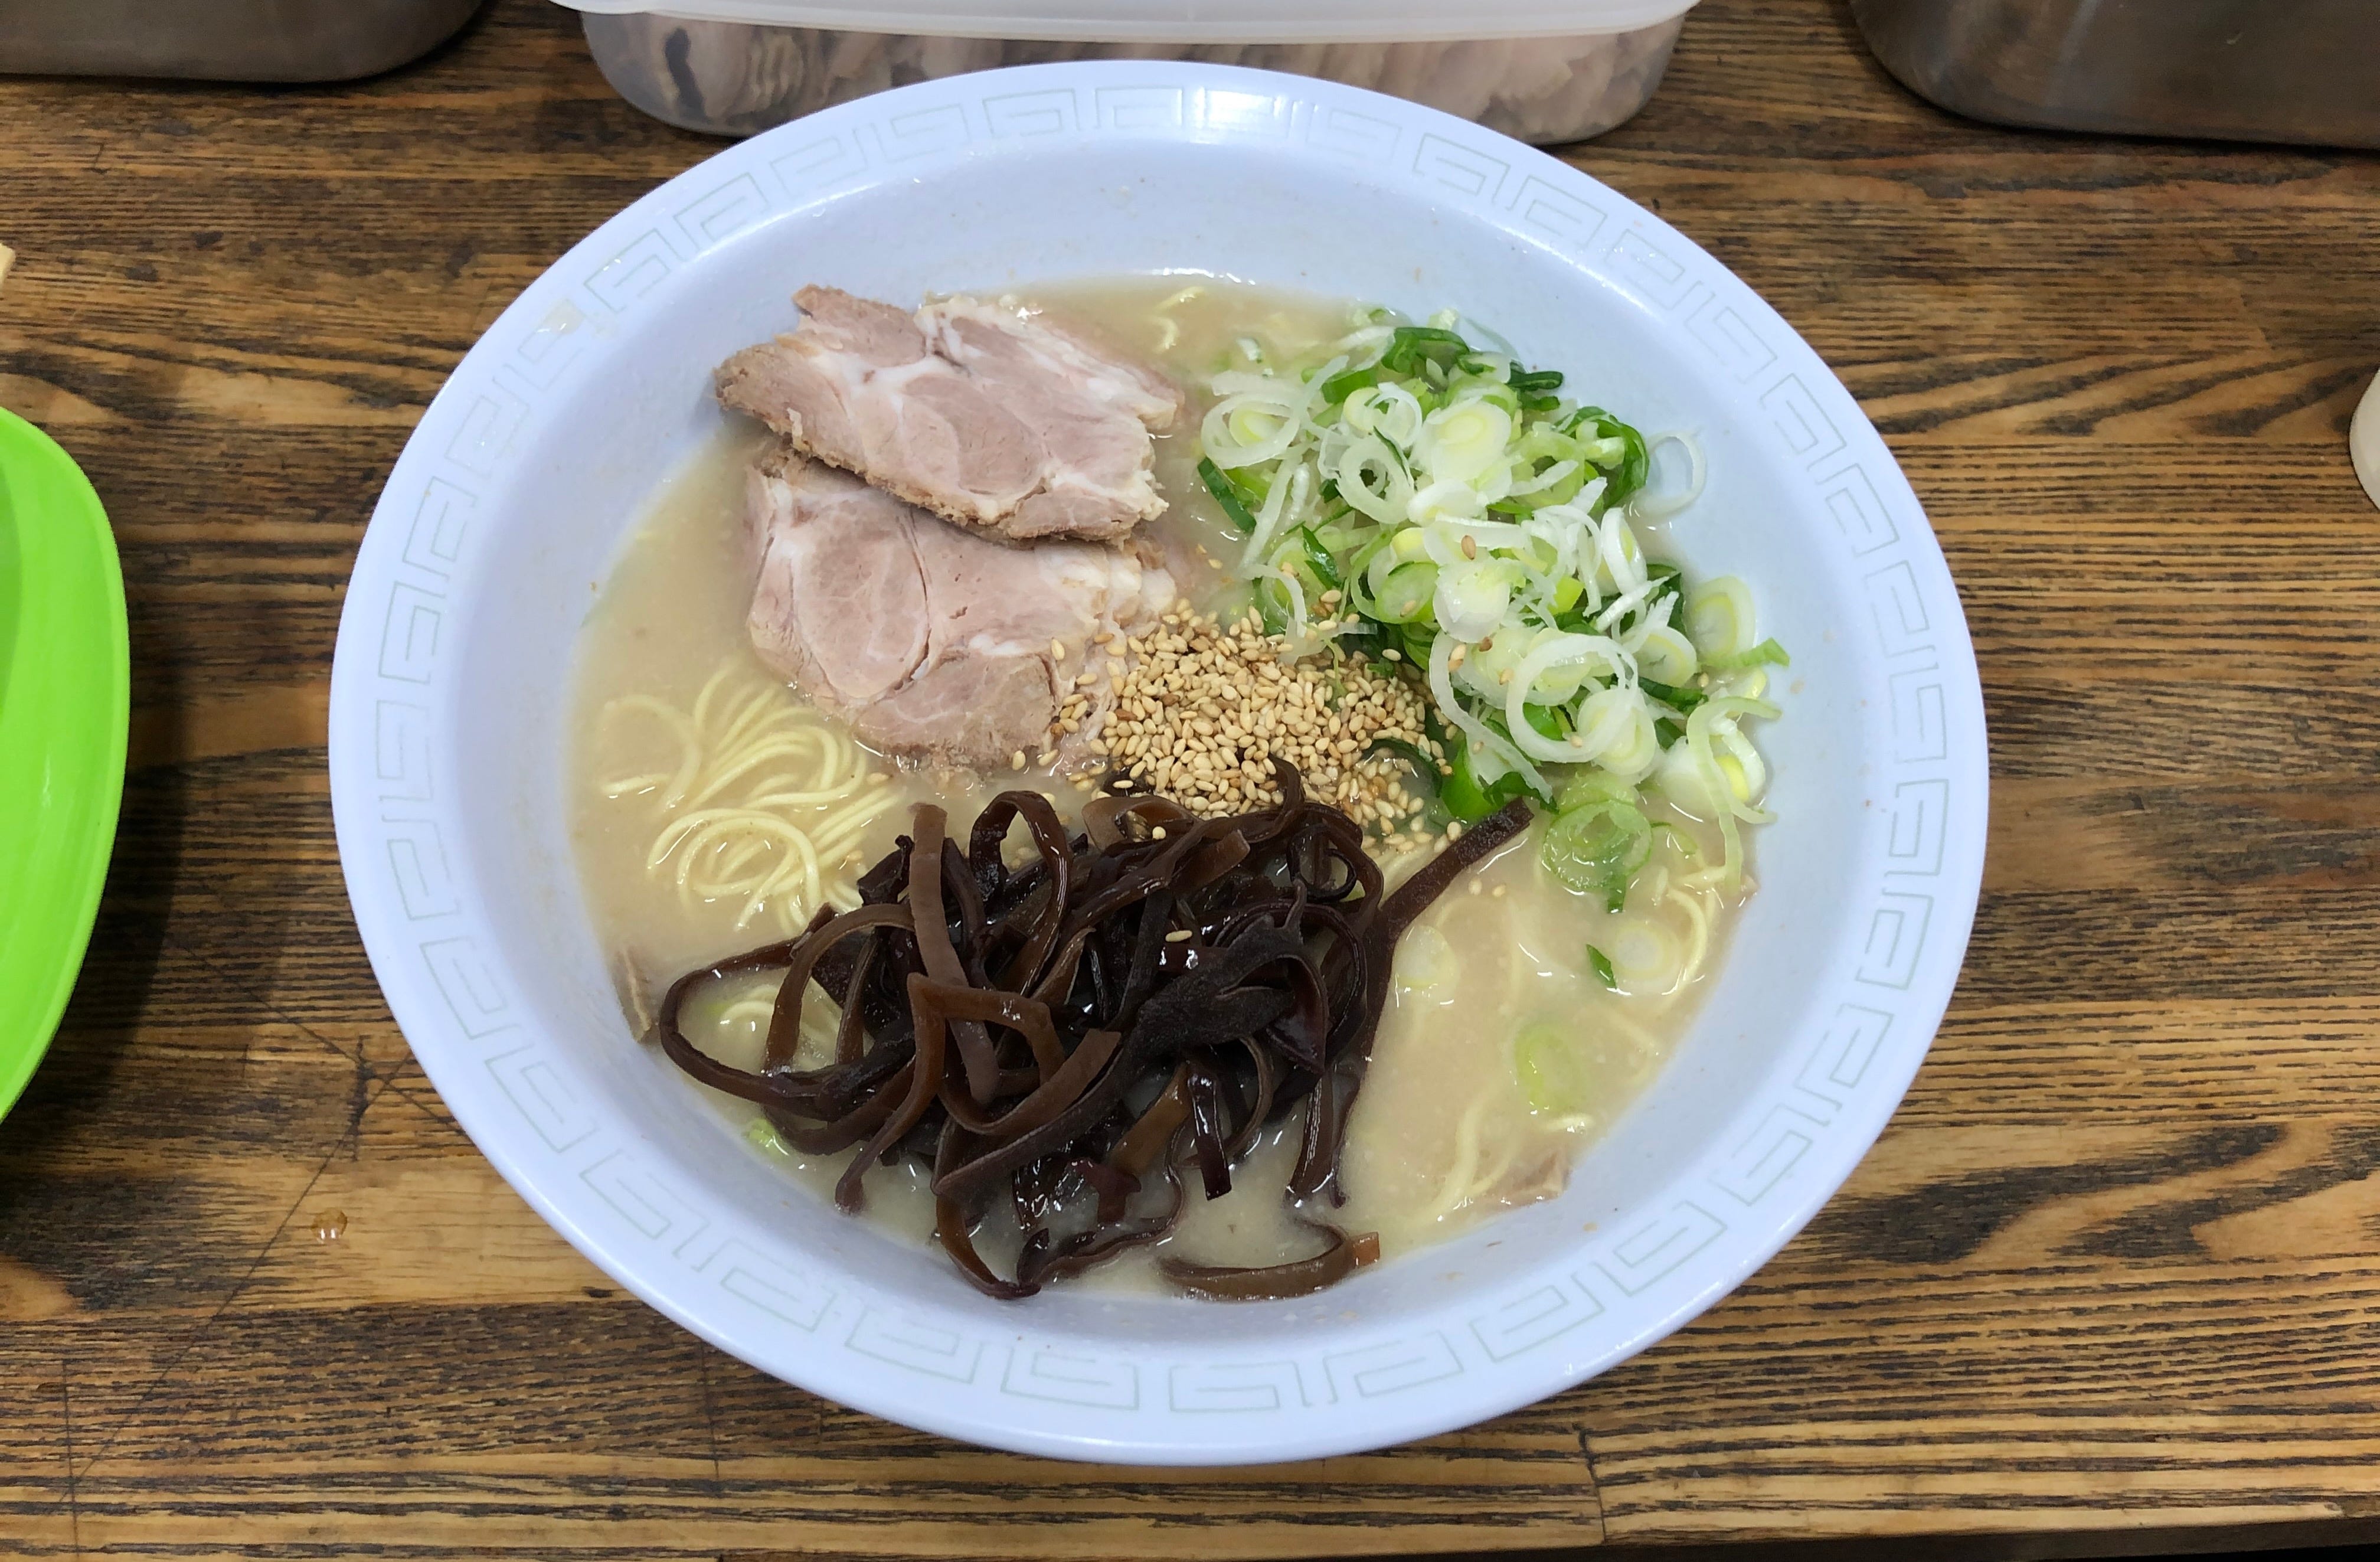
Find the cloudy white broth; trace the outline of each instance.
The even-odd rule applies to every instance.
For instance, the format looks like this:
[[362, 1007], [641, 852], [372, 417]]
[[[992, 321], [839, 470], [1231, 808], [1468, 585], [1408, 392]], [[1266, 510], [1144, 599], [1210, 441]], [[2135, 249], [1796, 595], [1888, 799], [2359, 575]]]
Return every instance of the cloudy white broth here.
[[[1299, 682], [1271, 746], [1300, 760], [1309, 794], [1347, 810], [1390, 892], [1478, 827], [1525, 803], [1534, 822], [1463, 871], [1394, 942], [1385, 998], [1338, 1153], [1335, 1189], [1289, 1197], [1305, 1129], [1303, 1101], [1242, 1126], [1228, 1193], [1208, 1197], [1187, 1127], [1170, 1141], [1179, 1188], [1171, 1226], [1067, 1276], [1072, 1286], [1167, 1288], [1167, 1275], [1294, 1264], [1332, 1229], [1392, 1260], [1503, 1210], [1560, 1194], [1576, 1159], [1656, 1074], [1688, 1023], [1752, 882], [1745, 862], [1766, 772], [1744, 733], [1781, 651], [1753, 642], [1749, 595], [1738, 582], [1686, 583], [1660, 514], [1685, 494], [1652, 495], [1644, 441], [1444, 321], [1412, 325], [1343, 301], [1194, 277], [1053, 284], [997, 301], [1158, 368], [1184, 389], [1187, 410], [1153, 437], [1152, 475], [1164, 509], [1099, 546], [1131, 560], [1138, 613], [1170, 580], [1162, 616], [1050, 647], [1051, 728], [992, 763], [872, 749], [861, 720], [754, 650], [755, 531], [747, 475], [778, 443], [756, 422], [723, 412], [720, 434], [656, 491], [581, 629], [569, 781], [575, 838], [589, 913], [642, 1045], [676, 979], [861, 906], [860, 874], [895, 852], [922, 803], [944, 810], [955, 846], [997, 793], [1024, 787], [1047, 797], [1071, 834], [1093, 799], [1178, 794], [1197, 816], [1257, 812], [1231, 799], [1241, 772], [1168, 751], [1206, 723], [1229, 734], [1259, 725], [1229, 706]], [[690, 982], [674, 1023], [700, 1053], [748, 1074], [825, 1068], [844, 1044], [836, 1005], [812, 987], [796, 1049], [765, 1057], [783, 965]], [[863, 1171], [864, 1218], [921, 1243], [937, 1235], [932, 1156], [898, 1153]], [[806, 1154], [753, 1099], [686, 1080], [710, 1096], [753, 1153], [830, 1197], [863, 1148]], [[1023, 1195], [979, 1200], [964, 1215], [990, 1270], [1017, 1272]], [[1476, 477], [1464, 409], [1480, 408], [1506, 467]], [[1292, 750], [1297, 711], [1342, 721]], [[1109, 1195], [1054, 1169], [1051, 1200]], [[841, 503], [889, 503], [831, 471]], [[1312, 405], [1271, 411], [1269, 379]], [[1294, 414], [1310, 434], [1267, 455]], [[1144, 1168], [1129, 1208], [1149, 1208], [1155, 1178]], [[1021, 824], [1003, 853], [1012, 866], [1030, 858]], [[1597, 501], [1635, 480], [1635, 503]], [[1505, 705], [1515, 671], [1531, 692]]]

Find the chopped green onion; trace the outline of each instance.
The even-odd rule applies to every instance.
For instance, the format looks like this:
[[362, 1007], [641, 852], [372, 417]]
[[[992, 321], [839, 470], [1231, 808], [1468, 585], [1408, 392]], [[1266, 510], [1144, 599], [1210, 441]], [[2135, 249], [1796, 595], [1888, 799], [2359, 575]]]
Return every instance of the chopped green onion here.
[[1540, 847], [1540, 862], [1558, 882], [1577, 894], [1600, 894], [1615, 907], [1623, 903], [1629, 880], [1650, 859], [1650, 827], [1642, 811], [1632, 802], [1606, 799], [1588, 800], [1560, 814], [1547, 831]]
[[1648, 680], [1640, 680], [1640, 687], [1648, 697], [1673, 709], [1681, 715], [1688, 715], [1709, 696], [1705, 690], [1685, 687], [1667, 686]]
[[1375, 617], [1390, 624], [1409, 624], [1420, 618], [1430, 606], [1439, 584], [1438, 566], [1427, 562], [1415, 562], [1399, 566], [1391, 571], [1375, 597]]
[[1558, 812], [1565, 813], [1596, 803], [1617, 801], [1634, 807], [1639, 803], [1636, 787], [1597, 767], [1582, 767], [1572, 772], [1559, 792], [1556, 804]]
[[1324, 586], [1335, 589], [1343, 586], [1343, 580], [1333, 557], [1310, 528], [1299, 528], [1297, 535], [1301, 542], [1305, 562]]
[[1473, 768], [1468, 746], [1458, 734], [1450, 734], [1440, 739], [1450, 757], [1440, 787], [1439, 797], [1453, 818], [1467, 824], [1485, 817], [1512, 799], [1528, 794], [1527, 779], [1516, 771], [1509, 771], [1490, 783], [1482, 783]]
[[1466, 341], [1453, 331], [1429, 326], [1402, 326], [1395, 328], [1390, 344], [1380, 360], [1379, 367], [1390, 373], [1402, 375], [1433, 371], [1441, 384], [1446, 367], [1470, 349]]
[[1590, 969], [1607, 990], [1618, 991], [1619, 985], [1611, 960], [1597, 946], [1589, 945], [1585, 947]]
[[1790, 665], [1790, 656], [1774, 638], [1769, 638], [1745, 651], [1728, 655], [1705, 658], [1710, 666], [1728, 670], [1736, 670], [1765, 665]]
[[1236, 529], [1244, 534], [1252, 534], [1257, 528], [1256, 519], [1223, 471], [1208, 458], [1202, 456], [1197, 465], [1197, 471], [1204, 484]]
[[1440, 786], [1440, 799], [1454, 818], [1464, 823], [1474, 822], [1491, 813], [1498, 805], [1478, 780], [1472, 767], [1467, 745], [1457, 740], [1448, 743], [1450, 761]]
[[1682, 628], [1705, 663], [1720, 665], [1751, 645], [1755, 613], [1749, 588], [1738, 578], [1723, 576], [1706, 580], [1686, 593], [1682, 604]]
[[1336, 405], [1342, 402], [1355, 391], [1380, 382], [1381, 371], [1378, 364], [1346, 371], [1325, 382], [1321, 396], [1326, 404]]
[[[1331, 634], [1339, 654], [1377, 658], [1427, 684], [1432, 744], [1375, 745], [1366, 757], [1392, 751], [1438, 794], [1434, 812], [1474, 821], [1514, 796], [1563, 797], [1540, 840], [1541, 861], [1572, 888], [1619, 909], [1654, 842], [1634, 782], [1671, 799], [1723, 798], [1708, 873], [1741, 871], [1736, 824], [1760, 823], [1767, 766], [1732, 718], [1786, 659], [1780, 645], [1757, 640], [1749, 592], [1739, 581], [1705, 582], [1690, 593], [1676, 564], [1646, 557], [1640, 530], [1665, 504], [1648, 492], [1651, 441], [1623, 419], [1562, 393], [1567, 376], [1465, 339], [1460, 315], [1444, 310], [1414, 325], [1383, 311], [1362, 321], [1366, 332], [1304, 359], [1218, 374], [1198, 474], [1226, 517], [1251, 539], [1241, 562], [1269, 628], [1282, 628], [1297, 592], [1314, 619], [1327, 616], [1318, 598], [1334, 590]], [[1616, 970], [1633, 970], [1627, 936], [1607, 937]], [[1665, 824], [1686, 853], [1696, 841]]]
[[1369, 541], [1363, 544], [1342, 567], [1342, 578], [1353, 580], [1360, 580], [1366, 578], [1375, 558], [1390, 546], [1393, 541], [1393, 533], [1386, 527], [1377, 530]]
[[1541, 1021], [1524, 1027], [1514, 1040], [1513, 1068], [1518, 1081], [1532, 1110], [1568, 1115], [1583, 1112], [1593, 1099], [1594, 1083], [1579, 1052], [1564, 1031]]
[[1678, 719], [1674, 720], [1668, 714], [1657, 713], [1656, 734], [1662, 750], [1668, 750], [1684, 735], [1682, 721], [1709, 698], [1707, 691], [1696, 688], [1666, 686], [1648, 680], [1640, 680], [1640, 688], [1649, 699], [1674, 711]]
[[1643, 640], [1635, 653], [1641, 680], [1677, 688], [1698, 672], [1701, 661], [1690, 639], [1666, 623], [1656, 622], [1642, 628]]
[[1414, 928], [1398, 943], [1391, 959], [1391, 980], [1400, 991], [1414, 994], [1437, 994], [1443, 1002], [1453, 996], [1450, 991], [1463, 974], [1463, 963], [1442, 933], [1427, 922]]
[[1590, 428], [1597, 441], [1620, 441], [1617, 451], [1607, 445], [1588, 458], [1608, 470], [1608, 481], [1600, 506], [1607, 509], [1624, 503], [1644, 488], [1650, 476], [1651, 464], [1648, 445], [1636, 429], [1600, 408], [1585, 407], [1573, 413], [1568, 432], [1574, 434]]

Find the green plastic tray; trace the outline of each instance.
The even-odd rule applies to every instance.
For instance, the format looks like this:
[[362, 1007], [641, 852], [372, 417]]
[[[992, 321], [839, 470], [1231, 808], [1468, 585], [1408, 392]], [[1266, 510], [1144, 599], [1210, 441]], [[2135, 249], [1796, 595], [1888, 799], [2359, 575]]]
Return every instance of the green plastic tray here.
[[117, 554], [107, 518], [91, 486], [72, 460], [40, 430], [0, 409], [0, 1116], [14, 1104], [51, 1040], [80, 967], [99, 902], [114, 839], [124, 776], [128, 706], [128, 641]]

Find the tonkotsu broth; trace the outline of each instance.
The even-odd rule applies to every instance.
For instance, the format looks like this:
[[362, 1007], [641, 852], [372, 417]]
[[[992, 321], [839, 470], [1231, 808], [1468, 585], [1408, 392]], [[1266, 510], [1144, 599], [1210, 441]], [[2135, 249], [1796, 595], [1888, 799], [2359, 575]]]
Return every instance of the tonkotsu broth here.
[[[1718, 852], [1718, 831], [1660, 805], [1648, 806], [1665, 827], [1621, 917], [1560, 886], [1536, 862], [1537, 827], [1459, 884], [1411, 930], [1398, 950], [1393, 994], [1350, 1123], [1342, 1169], [1348, 1204], [1315, 1214], [1351, 1231], [1377, 1230], [1389, 1257], [1449, 1235], [1488, 1212], [1559, 1193], [1574, 1158], [1657, 1071], [1693, 1012], [1730, 916], [1715, 894], [1673, 887], [1683, 871]], [[749, 720], [832, 726], [752, 654], [744, 623], [751, 589], [744, 516], [745, 468], [765, 441], [736, 419], [722, 435], [662, 484], [582, 627], [569, 804], [590, 914], [640, 1034], [662, 987], [684, 970], [786, 936], [816, 909], [801, 897], [687, 894], [678, 885], [683, 849], [648, 867], [660, 832], [702, 804], [662, 807], [685, 749], [649, 701], [690, 714], [709, 685], [750, 702]], [[1196, 475], [1202, 384], [1250, 336], [1284, 360], [1344, 331], [1350, 306], [1293, 293], [1179, 275], [1046, 286], [1024, 297], [1166, 367], [1194, 389], [1193, 417], [1159, 443], [1158, 472], [1170, 509], [1144, 532], [1166, 548], [1192, 604], [1210, 607], [1234, 586], [1213, 559], [1232, 556], [1236, 541]], [[1123, 1253], [1074, 1284], [1153, 1287], [1159, 1251], [1208, 1263], [1270, 1264], [1312, 1250], [1279, 1194], [1294, 1150], [1296, 1113], [1254, 1151], [1224, 1200], [1204, 1201], [1192, 1177], [1180, 1226], [1164, 1243]], [[854, 806], [878, 810], [820, 867], [824, 883], [842, 885], [892, 848], [917, 800], [940, 802], [959, 833], [995, 791], [1025, 784], [1049, 793], [1071, 822], [1087, 793], [1045, 773], [913, 774], [860, 750], [854, 761], [870, 772], [850, 797], [797, 815], [808, 821]], [[758, 1068], [774, 976], [711, 990], [687, 1006], [686, 1034], [722, 1062]], [[922, 1241], [934, 1223], [923, 1171], [905, 1165], [868, 1173], [868, 1217]], [[747, 1139], [825, 1195], [848, 1156], [808, 1158], [790, 1151], [747, 1102], [711, 1092]], [[1015, 1251], [1002, 1200], [979, 1243], [1003, 1267]], [[1590, 967], [1590, 945], [1611, 958], [1617, 992]], [[804, 1063], [831, 1056], [831, 1042], [814, 1024]], [[1425, 857], [1383, 861], [1391, 886]], [[1639, 527], [1660, 552], [1659, 528]]]

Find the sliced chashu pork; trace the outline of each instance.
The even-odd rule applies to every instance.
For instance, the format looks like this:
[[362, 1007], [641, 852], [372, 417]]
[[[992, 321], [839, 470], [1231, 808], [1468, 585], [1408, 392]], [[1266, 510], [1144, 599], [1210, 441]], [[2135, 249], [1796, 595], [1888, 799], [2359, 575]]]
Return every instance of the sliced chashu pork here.
[[808, 287], [795, 296], [805, 316], [795, 330], [731, 357], [715, 376], [722, 404], [762, 421], [801, 450], [962, 525], [1020, 543], [1047, 537], [1116, 540], [1165, 507], [1153, 475], [1152, 433], [1170, 429], [1185, 406], [1181, 390], [1156, 370], [1115, 355], [1039, 317], [1027, 318], [964, 298], [929, 304], [915, 315], [830, 288]]
[[1061, 764], [1091, 762], [1075, 744], [1057, 745], [1054, 728], [1062, 702], [1086, 671], [1100, 675], [1084, 691], [1103, 708], [1108, 674], [1122, 667], [1107, 646], [1148, 628], [1174, 600], [1172, 574], [1127, 547], [1067, 542], [1013, 548], [954, 527], [847, 474], [781, 447], [755, 465], [748, 482], [748, 516], [759, 567], [748, 628], [760, 658], [825, 708], [843, 715], [864, 743], [897, 757], [985, 769], [1005, 767], [1018, 750], [1036, 757], [1057, 747]]

